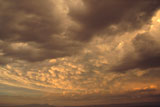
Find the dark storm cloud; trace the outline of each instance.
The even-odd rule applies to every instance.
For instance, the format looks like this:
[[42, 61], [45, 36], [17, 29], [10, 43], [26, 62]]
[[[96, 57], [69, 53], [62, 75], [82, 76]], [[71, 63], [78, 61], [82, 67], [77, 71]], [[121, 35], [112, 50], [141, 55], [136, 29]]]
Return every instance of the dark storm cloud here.
[[[1, 50], [3, 54], [2, 56], [7, 57], [30, 61], [41, 61], [47, 59], [68, 56], [75, 54], [80, 48], [84, 41], [89, 41], [93, 36], [101, 31], [105, 31], [110, 34], [112, 33], [125, 31], [132, 30], [139, 28], [151, 18], [160, 5], [160, 0], [133, 0], [135, 1], [121, 0], [118, 1], [114, 0], [100, 0], [102, 1], [94, 0], [83, 0], [85, 7], [84, 11], [77, 11], [77, 9], [70, 7], [68, 16], [77, 23], [81, 26], [81, 29], [73, 27], [67, 28], [65, 26], [66, 17], [61, 14], [57, 8], [56, 0], [36, 0], [32, 1], [22, 0], [0, 0], [0, 39], [2, 42]], [[113, 25], [117, 26], [116, 30], [110, 26]]]
[[95, 34], [101, 32], [99, 31], [107, 30], [108, 35], [109, 34], [116, 33], [124, 32], [122, 31], [134, 30], [141, 27], [142, 26], [147, 23], [154, 13], [160, 6], [160, 1], [158, 0], [133, 0], [135, 1], [127, 0], [99, 0], [83, 0], [86, 10], [85, 12], [78, 10], [77, 12], [75, 9], [71, 9], [70, 14], [69, 12], [70, 15], [73, 19], [74, 20], [78, 22], [83, 26], [82, 30], [78, 32], [78, 38], [76, 35], [76, 39], [81, 39], [79, 40], [85, 41], [90, 40]]
[[46, 1], [40, 0], [29, 1], [23, 0], [17, 0], [13, 1], [9, 0], [5, 0], [4, 3], [6, 3], [7, 7], [3, 6], [1, 8], [1, 12], [0, 16], [1, 20], [1, 29], [0, 27], [1, 36], [0, 36], [2, 40], [7, 40], [14, 41], [12, 40], [19, 41], [31, 41], [42, 42], [46, 40], [47, 39], [49, 40], [51, 35], [60, 32], [59, 21], [60, 20], [56, 19], [54, 14], [51, 13], [54, 11], [50, 10], [55, 8], [53, 8], [54, 6], [52, 2], [51, 4], [51, 0]]
[[40, 0], [29, 1], [25, 0], [1, 0], [0, 7], [0, 40], [2, 40], [1, 46], [1, 50], [3, 54], [3, 56], [16, 58], [29, 61], [39, 61], [51, 58], [55, 58], [60, 57], [67, 56], [71, 55], [73, 51], [72, 50], [78, 47], [80, 46], [75, 42], [73, 43], [70, 39], [64, 38], [63, 38], [61, 33], [63, 33], [65, 29], [64, 26], [64, 20], [61, 16], [60, 12], [57, 10], [56, 5], [52, 0], [46, 0], [48, 1]]
[[149, 33], [145, 33], [143, 34], [139, 34], [133, 39], [132, 44], [133, 42], [134, 52], [130, 53], [132, 52], [129, 53], [123, 58], [122, 59], [118, 65], [113, 67], [113, 70], [120, 71], [125, 71], [138, 68], [141, 69], [147, 69], [156, 67], [160, 67], [160, 43], [157, 41], [156, 41], [154, 37], [150, 36], [150, 34]]

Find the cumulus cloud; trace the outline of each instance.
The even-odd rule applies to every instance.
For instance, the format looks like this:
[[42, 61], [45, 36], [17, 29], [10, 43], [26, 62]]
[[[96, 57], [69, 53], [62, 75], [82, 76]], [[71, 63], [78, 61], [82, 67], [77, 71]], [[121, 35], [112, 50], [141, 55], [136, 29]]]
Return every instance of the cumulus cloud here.
[[113, 67], [113, 70], [115, 70], [119, 72], [121, 71], [125, 71], [133, 69], [147, 69], [156, 67], [160, 67], [160, 46], [159, 41], [158, 41], [148, 33], [143, 33], [145, 34], [139, 34], [132, 40], [133, 48], [134, 46], [134, 51], [127, 53], [127, 55], [126, 55], [120, 60], [119, 64]]
[[[34, 62], [37, 61], [42, 61], [46, 59], [62, 57], [66, 56], [70, 56], [76, 54], [84, 44], [84, 41], [89, 41], [95, 35], [101, 32], [108, 34], [116, 32], [121, 32], [129, 30], [133, 30], [139, 28], [148, 22], [155, 12], [159, 7], [159, 0], [149, 1], [150, 0], [140, 1], [126, 1], [122, 0], [118, 2], [114, 0], [114, 1], [103, 0], [100, 2], [96, 0], [84, 0], [77, 2], [77, 4], [72, 1], [65, 1], [49, 0], [45, 1], [41, 0], [28, 1], [24, 0], [17, 0], [13, 1], [9, 0], [2, 0], [0, 10], [1, 11], [0, 16], [1, 21], [0, 22], [1, 25], [0, 30], [0, 38], [3, 43], [1, 48], [4, 57], [6, 57]], [[75, 5], [79, 5], [83, 8], [81, 10]]]
[[58, 2], [50, 0], [45, 1], [41, 0], [30, 1], [22, 0], [18, 0], [14, 1], [6, 0], [4, 1], [2, 0], [0, 11], [1, 11], [0, 16], [1, 21], [0, 24], [1, 24], [0, 31], [0, 38], [2, 42], [1, 47], [1, 49], [4, 55], [3, 56], [9, 57], [17, 59], [25, 60], [33, 62], [34, 61], [40, 61], [51, 58], [54, 58], [71, 55], [74, 51], [75, 47], [78, 48], [80, 43], [76, 42], [72, 42], [70, 38], [65, 36], [65, 32], [67, 27], [66, 23], [68, 23], [65, 12], [60, 8]]
[[76, 36], [76, 39], [81, 39], [79, 40], [85, 41], [89, 40], [95, 35], [100, 32], [105, 30], [107, 34], [108, 33], [110, 35], [117, 32], [118, 33], [126, 31], [134, 30], [140, 27], [149, 22], [149, 20], [153, 15], [160, 5], [160, 2], [157, 0], [151, 1], [147, 0], [138, 1], [140, 0], [131, 1], [119, 0], [121, 1], [111, 0], [100, 0], [102, 1], [94, 0], [83, 0], [85, 10], [80, 10], [72, 9], [72, 6], [69, 14], [72, 18], [74, 20], [79, 23], [82, 27], [80, 31], [78, 31], [79, 36]]

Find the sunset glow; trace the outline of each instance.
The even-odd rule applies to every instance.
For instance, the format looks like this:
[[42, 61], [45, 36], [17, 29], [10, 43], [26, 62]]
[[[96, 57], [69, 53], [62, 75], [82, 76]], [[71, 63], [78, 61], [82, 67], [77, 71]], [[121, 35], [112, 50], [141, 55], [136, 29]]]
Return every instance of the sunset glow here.
[[75, 106], [115, 104], [137, 103], [148, 102], [160, 102], [160, 17], [160, 0], [135, 0], [131, 1], [119, 0], [120, 1], [112, 0], [31, 0], [0, 0], [0, 83], [0, 106], [17, 105], [37, 104], [41, 105], [45, 104], [57, 106]]

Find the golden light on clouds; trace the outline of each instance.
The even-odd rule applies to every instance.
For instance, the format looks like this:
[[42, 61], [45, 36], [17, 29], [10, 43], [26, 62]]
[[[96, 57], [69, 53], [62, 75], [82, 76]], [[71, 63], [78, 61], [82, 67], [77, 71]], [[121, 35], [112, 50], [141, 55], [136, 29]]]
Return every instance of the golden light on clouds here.
[[18, 2], [18, 0], [12, 1], [7, 0], [5, 1], [0, 1], [0, 19], [5, 21], [0, 23], [4, 27], [0, 27], [0, 104], [21, 104], [39, 104], [62, 105], [89, 105], [126, 103], [141, 102], [153, 102], [159, 100], [160, 90], [160, 36], [160, 9], [159, 11], [160, 3], [158, 0], [148, 1], [126, 1], [125, 4], [123, 0], [118, 1], [108, 1], [104, 0], [100, 1], [94, 0], [50, 0], [46, 1], [40, 0], [31, 1], [23, 0]]

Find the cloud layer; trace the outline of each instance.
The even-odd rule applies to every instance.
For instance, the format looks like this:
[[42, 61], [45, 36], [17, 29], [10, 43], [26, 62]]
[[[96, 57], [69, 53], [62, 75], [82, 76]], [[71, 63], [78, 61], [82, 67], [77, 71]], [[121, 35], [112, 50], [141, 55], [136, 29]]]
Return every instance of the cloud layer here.
[[[103, 0], [100, 2], [96, 0], [79, 0], [75, 2], [71, 1], [67, 1], [59, 0], [61, 1], [53, 0], [49, 0], [45, 1], [41, 0], [29, 1], [23, 0], [19, 1], [19, 0], [14, 1], [6, 0], [1, 0], [1, 12], [0, 16], [1, 22], [0, 35], [1, 51], [3, 58], [1, 64], [6, 63], [10, 61], [18, 59], [32, 62], [45, 60], [46, 59], [55, 58], [74, 55], [81, 49], [86, 41], [90, 40], [96, 35], [103, 35], [100, 33], [105, 33], [106, 36], [112, 35], [116, 33], [124, 32], [134, 30], [139, 28], [150, 21], [151, 18], [159, 7], [160, 2], [157, 0], [152, 1], [148, 0], [144, 0], [140, 1], [139, 0], [133, 1], [126, 1], [122, 0], [118, 2], [117, 1]], [[77, 8], [78, 4], [81, 8]]]
[[145, 34], [139, 34], [132, 40], [133, 48], [134, 46], [134, 51], [127, 53], [127, 55], [122, 58], [118, 65], [114, 66], [113, 69], [114, 70], [119, 71], [117, 72], [125, 71], [138, 68], [139, 69], [145, 69], [157, 67], [160, 67], [160, 47], [159, 40], [157, 40], [154, 38], [148, 33], [143, 33]]
[[31, 1], [23, 0], [0, 0], [0, 82], [0, 103], [4, 102], [10, 104], [20, 103], [25, 104], [31, 103], [64, 105], [91, 104], [118, 103], [152, 101], [156, 101], [159, 99], [160, 91], [160, 72], [160, 39], [159, 35], [160, 21], [160, 0], [136, 0], [132, 1], [120, 0], [53, 0], [35, 0]]

